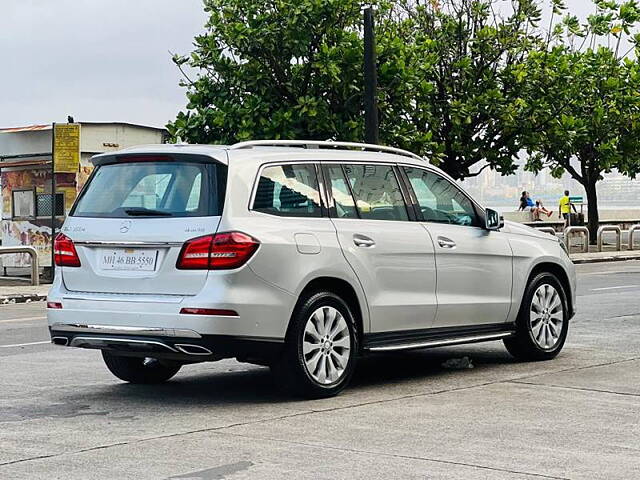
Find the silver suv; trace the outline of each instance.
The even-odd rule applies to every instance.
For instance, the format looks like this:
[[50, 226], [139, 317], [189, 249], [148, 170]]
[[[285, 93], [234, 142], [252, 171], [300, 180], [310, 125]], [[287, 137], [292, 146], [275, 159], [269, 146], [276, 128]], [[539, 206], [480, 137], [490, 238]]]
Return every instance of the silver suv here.
[[496, 211], [482, 208], [448, 176], [415, 154], [391, 148], [338, 142], [256, 141], [227, 146], [153, 145], [95, 156], [95, 169], [55, 241], [56, 278], [48, 297], [48, 320], [53, 344], [101, 350], [107, 367], [117, 378], [136, 383], [166, 382], [185, 364], [229, 358], [270, 366], [278, 382], [292, 392], [313, 398], [335, 395], [349, 383], [358, 357], [366, 354], [496, 340], [502, 340], [511, 354], [526, 360], [552, 359], [561, 351], [575, 306], [575, 270], [562, 244], [555, 237], [518, 224], [504, 223]]

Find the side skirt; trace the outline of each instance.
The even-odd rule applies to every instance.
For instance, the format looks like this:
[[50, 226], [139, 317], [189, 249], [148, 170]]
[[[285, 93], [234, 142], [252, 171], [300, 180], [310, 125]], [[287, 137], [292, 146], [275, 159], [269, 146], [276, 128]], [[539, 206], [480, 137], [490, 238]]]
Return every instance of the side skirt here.
[[499, 340], [514, 335], [516, 325], [501, 323], [497, 324], [463, 327], [447, 327], [416, 330], [370, 333], [365, 335], [363, 345], [364, 351], [375, 352], [394, 351], [437, 347]]

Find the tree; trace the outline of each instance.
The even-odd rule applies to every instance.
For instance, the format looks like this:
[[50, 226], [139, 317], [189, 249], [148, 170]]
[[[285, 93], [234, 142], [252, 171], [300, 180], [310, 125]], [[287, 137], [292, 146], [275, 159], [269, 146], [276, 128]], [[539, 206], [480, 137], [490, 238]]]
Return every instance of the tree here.
[[[535, 0], [515, 0], [511, 2], [513, 10], [505, 17], [497, 13], [492, 0], [432, 0], [427, 2], [401, 2], [395, 9], [397, 20], [395, 31], [406, 67], [403, 81], [391, 85], [392, 89], [383, 91], [381, 104], [389, 109], [386, 113], [404, 121], [405, 131], [393, 137], [397, 144], [427, 156], [453, 177], [459, 179], [476, 175], [489, 166], [505, 175], [516, 171], [515, 159], [521, 148], [522, 130], [519, 120], [524, 105], [513, 70], [525, 60], [530, 49], [535, 46], [540, 11]], [[485, 165], [472, 173], [472, 167], [480, 163]], [[382, 71], [394, 66], [381, 64]]]
[[[196, 70], [197, 78], [186, 80], [188, 107], [167, 127], [173, 137], [200, 143], [227, 143], [254, 138], [299, 138], [361, 141], [364, 135], [363, 94], [362, 2], [349, 0], [203, 0], [209, 17], [205, 34], [196, 37], [194, 50], [189, 57], [174, 55], [174, 61], [181, 69], [186, 65]], [[540, 14], [533, 0], [513, 0], [514, 11], [505, 19], [493, 12], [493, 0], [447, 0], [442, 4], [432, 0], [424, 4], [410, 0], [377, 0], [377, 27], [380, 139], [384, 144], [410, 149], [427, 157], [457, 179], [473, 175], [472, 167], [480, 162], [505, 174], [513, 172], [522, 134], [518, 121], [521, 102], [510, 71], [522, 61], [533, 42], [533, 31]]]
[[[546, 43], [537, 52], [531, 53], [516, 75], [521, 77], [520, 83], [529, 108], [528, 113], [522, 120], [528, 131], [524, 143], [530, 155], [526, 168], [536, 172], [547, 166], [556, 178], [567, 172], [584, 187], [588, 204], [588, 224], [591, 240], [595, 244], [599, 220], [596, 183], [614, 169], [633, 178], [640, 169], [640, 67], [636, 59], [627, 59], [627, 54], [637, 47], [640, 36], [623, 38], [640, 19], [640, 12], [634, 0], [619, 5], [616, 1], [597, 1], [597, 13], [589, 17], [587, 24], [581, 26], [575, 17], [565, 16], [561, 23], [550, 28]], [[554, 0], [554, 15], [561, 13], [563, 6], [561, 0]], [[620, 46], [626, 44], [628, 39], [633, 46], [626, 52], [620, 53]]]
[[187, 88], [188, 108], [167, 126], [171, 135], [195, 143], [230, 143], [250, 139], [274, 139], [285, 138], [360, 140], [363, 135], [361, 78], [363, 61], [362, 40], [359, 32], [361, 20], [361, 2], [354, 0], [202, 0], [209, 17], [205, 33], [195, 38], [195, 48], [189, 57], [175, 55], [173, 61], [181, 68], [186, 65], [197, 71], [197, 77], [192, 81], [187, 74], [182, 84]]

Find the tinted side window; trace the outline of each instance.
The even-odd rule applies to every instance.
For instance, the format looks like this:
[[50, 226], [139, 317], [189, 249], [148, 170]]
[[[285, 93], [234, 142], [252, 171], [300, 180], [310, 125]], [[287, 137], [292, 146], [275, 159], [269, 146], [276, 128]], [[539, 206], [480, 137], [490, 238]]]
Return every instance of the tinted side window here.
[[344, 169], [355, 198], [357, 208], [361, 218], [365, 219], [384, 220], [407, 221], [408, 217], [406, 206], [403, 199], [399, 184], [392, 167], [384, 165], [345, 165]]
[[343, 173], [342, 166], [338, 165], [331, 165], [326, 168], [330, 184], [335, 211], [331, 214], [338, 218], [358, 218], [355, 203], [346, 180]]
[[404, 169], [415, 193], [424, 221], [471, 226], [479, 226], [480, 224], [475, 208], [470, 200], [455, 185], [445, 178], [432, 172], [418, 168], [405, 167]]
[[285, 165], [271, 166], [263, 169], [259, 180], [253, 206], [253, 210], [274, 215], [296, 217], [321, 217], [320, 198], [315, 166], [307, 164], [299, 165]]

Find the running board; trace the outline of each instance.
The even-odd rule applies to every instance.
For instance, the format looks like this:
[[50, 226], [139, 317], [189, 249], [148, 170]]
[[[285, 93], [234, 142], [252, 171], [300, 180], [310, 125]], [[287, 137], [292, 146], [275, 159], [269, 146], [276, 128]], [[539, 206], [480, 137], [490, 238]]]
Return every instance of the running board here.
[[498, 340], [512, 336], [515, 333], [512, 331], [504, 331], [504, 332], [454, 337], [412, 342], [406, 342], [391, 344], [365, 347], [366, 350], [373, 352], [383, 352], [404, 350], [426, 348], [464, 344], [474, 343], [487, 341]]

